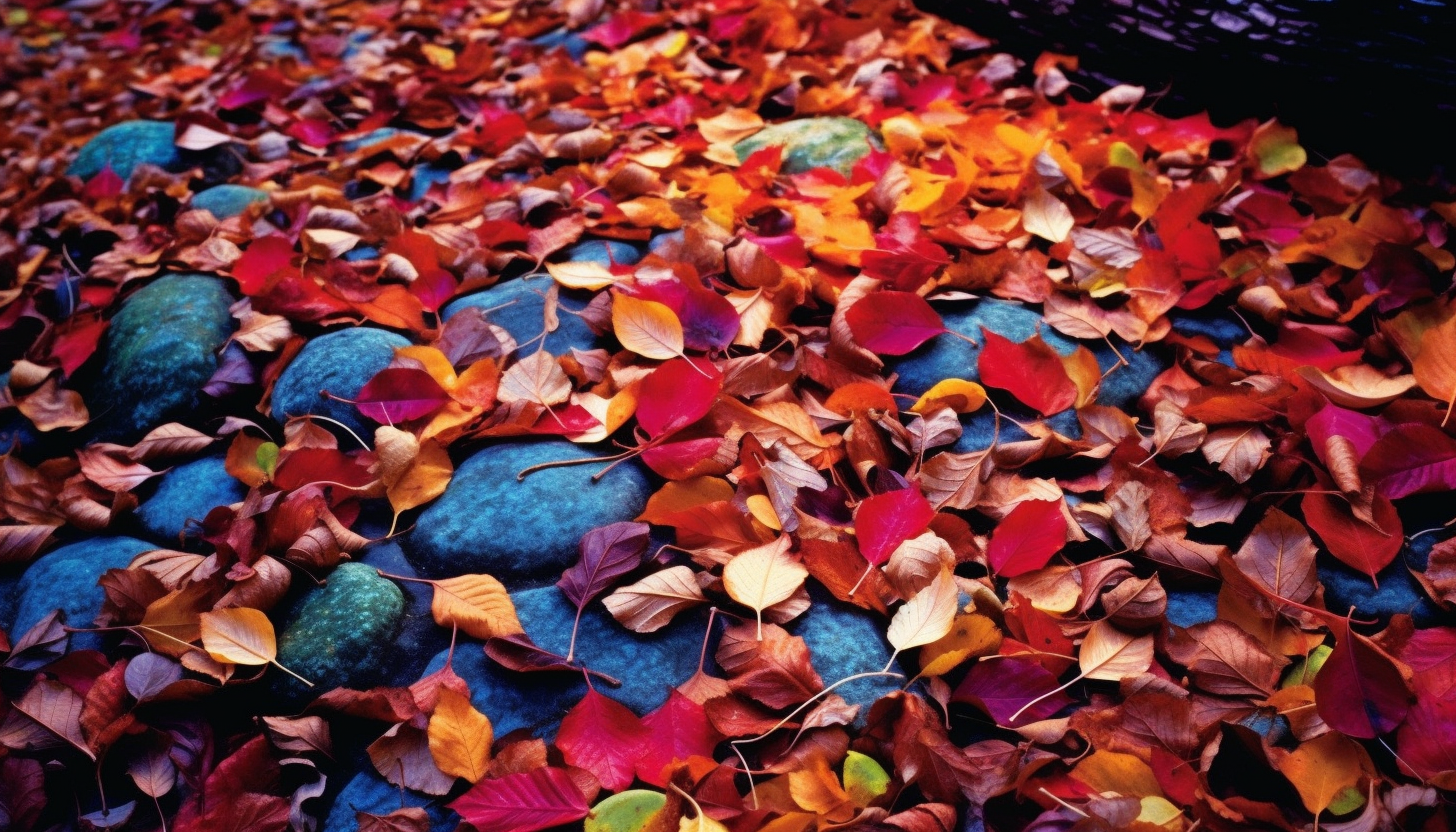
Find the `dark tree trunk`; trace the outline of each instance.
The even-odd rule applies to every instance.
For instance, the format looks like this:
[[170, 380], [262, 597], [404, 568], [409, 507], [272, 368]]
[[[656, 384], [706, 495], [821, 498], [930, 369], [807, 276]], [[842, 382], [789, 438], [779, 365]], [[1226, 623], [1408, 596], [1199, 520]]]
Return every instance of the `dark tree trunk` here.
[[1098, 86], [1118, 81], [1148, 86], [1150, 96], [1168, 88], [1158, 111], [1180, 116], [1206, 109], [1220, 122], [1275, 116], [1300, 130], [1303, 142], [1319, 155], [1353, 152], [1382, 167], [1407, 173], [1445, 165], [1456, 142], [1456, 8], [1443, 0], [1083, 0], [915, 0], [919, 6], [998, 40], [1003, 48], [1028, 58], [1043, 50], [1065, 52], [1081, 58], [1080, 81]]

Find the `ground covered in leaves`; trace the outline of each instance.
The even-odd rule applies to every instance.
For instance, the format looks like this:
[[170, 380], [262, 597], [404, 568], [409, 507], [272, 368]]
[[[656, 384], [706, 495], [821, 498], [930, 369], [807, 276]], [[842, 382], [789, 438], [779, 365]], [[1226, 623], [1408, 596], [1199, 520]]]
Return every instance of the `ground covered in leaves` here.
[[596, 0], [346, 3], [11, 4], [0, 32], [0, 353], [0, 829], [528, 831], [563, 826], [609, 831], [1449, 829], [1456, 776], [1456, 502], [1456, 307], [1451, 304], [1453, 193], [1443, 182], [1397, 182], [1348, 157], [1309, 159], [1292, 125], [1161, 118], [1130, 86], [1093, 96], [1066, 83], [1073, 56], [1007, 56], [970, 31], [880, 0], [703, 0], [634, 6]]

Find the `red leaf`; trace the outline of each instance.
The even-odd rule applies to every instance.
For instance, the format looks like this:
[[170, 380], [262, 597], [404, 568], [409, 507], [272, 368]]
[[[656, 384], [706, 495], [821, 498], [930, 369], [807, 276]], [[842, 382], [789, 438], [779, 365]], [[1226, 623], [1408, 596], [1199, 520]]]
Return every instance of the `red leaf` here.
[[922, 533], [935, 516], [934, 509], [917, 487], [913, 487], [870, 496], [861, 503], [855, 513], [854, 522], [861, 552], [872, 565], [884, 564], [901, 543]]
[[850, 306], [845, 317], [855, 341], [864, 348], [879, 354], [902, 355], [910, 352], [926, 341], [946, 331], [940, 317], [921, 296], [909, 292], [880, 291], [872, 293]]
[[1349, 566], [1375, 578], [1376, 574], [1390, 564], [1399, 553], [1404, 542], [1403, 529], [1399, 515], [1389, 499], [1376, 495], [1373, 501], [1373, 516], [1381, 531], [1354, 516], [1348, 503], [1338, 496], [1318, 493], [1307, 493], [1302, 500], [1302, 509], [1307, 523], [1334, 556]]
[[494, 832], [531, 832], [577, 821], [585, 817], [589, 810], [586, 798], [567, 772], [561, 769], [549, 767], [482, 781], [448, 805], [467, 822], [478, 829]]
[[722, 374], [706, 359], [675, 358], [663, 364], [643, 379], [639, 392], [636, 414], [639, 424], [648, 435], [653, 438], [682, 429], [702, 418], [715, 402], [722, 385]]
[[110, 164], [108, 164], [84, 186], [82, 194], [88, 201], [95, 202], [105, 199], [116, 197], [124, 190], [125, 182], [113, 169]]
[[945, 250], [928, 236], [922, 228], [919, 216], [913, 213], [903, 212], [891, 216], [884, 230], [874, 236], [878, 250], [865, 251], [861, 256], [862, 274], [886, 281], [892, 289], [908, 292], [920, 287], [941, 267], [949, 263], [950, 259]]
[[[1036, 662], [1013, 658], [993, 658], [978, 662], [955, 690], [951, 701], [971, 703], [983, 709], [1001, 726], [1022, 725], [1048, 718], [1073, 701], [1063, 693], [1046, 695], [1059, 686], [1056, 676]], [[1024, 707], [1026, 711], [1014, 723], [1010, 722], [1010, 718]], [[1047, 696], [1030, 707], [1025, 706], [1042, 696]]]
[[1410, 707], [1411, 694], [1395, 663], [1366, 639], [1350, 631], [1348, 619], [1337, 619], [1330, 624], [1337, 641], [1336, 646], [1316, 676], [1313, 684], [1318, 715], [1333, 729], [1353, 738], [1372, 739], [1394, 730], [1404, 719]]
[[362, 414], [382, 424], [395, 424], [429, 415], [450, 400], [449, 395], [427, 371], [413, 367], [388, 367], [371, 378], [360, 391], [355, 405]]
[[1062, 548], [1066, 541], [1067, 525], [1062, 513], [1060, 500], [1023, 500], [994, 528], [987, 550], [988, 561], [993, 571], [1003, 577], [1013, 577], [1044, 567], [1053, 555]]
[[269, 278], [274, 274], [290, 266], [294, 253], [293, 243], [283, 236], [275, 234], [254, 240], [233, 265], [232, 274], [244, 295], [255, 295], [264, 291]]
[[1389, 499], [1396, 499], [1417, 493], [1456, 490], [1456, 441], [1436, 428], [1421, 424], [1403, 424], [1378, 439], [1364, 456], [1361, 463], [1361, 476], [1367, 482], [1373, 482], [1378, 492]]
[[632, 783], [637, 762], [644, 755], [647, 733], [641, 720], [626, 707], [591, 688], [584, 698], [566, 714], [561, 723], [556, 743], [567, 763], [591, 772], [605, 788], [611, 791], [621, 791]]
[[1068, 376], [1060, 357], [1038, 334], [1020, 345], [982, 327], [981, 332], [986, 343], [978, 358], [978, 369], [983, 384], [1008, 391], [1022, 402], [1046, 415], [1057, 413], [1073, 405], [1077, 396], [1077, 387]]
[[1399, 754], [1397, 760], [1402, 769], [1422, 779], [1428, 779], [1447, 772], [1456, 771], [1456, 699], [1430, 700], [1422, 699], [1412, 708], [1397, 735]]
[[664, 768], [675, 761], [686, 760], [692, 756], [712, 757], [715, 746], [722, 738], [709, 722], [703, 707], [674, 689], [665, 703], [641, 720], [647, 736], [644, 751], [636, 766], [637, 776], [645, 782], [660, 787], [665, 787], [667, 783], [663, 775]]

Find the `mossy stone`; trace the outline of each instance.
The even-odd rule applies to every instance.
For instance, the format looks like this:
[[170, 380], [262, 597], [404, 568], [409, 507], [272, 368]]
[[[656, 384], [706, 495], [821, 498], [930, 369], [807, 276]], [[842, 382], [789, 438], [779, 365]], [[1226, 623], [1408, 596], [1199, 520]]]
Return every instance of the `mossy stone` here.
[[227, 472], [223, 455], [218, 454], [191, 461], [175, 467], [162, 476], [155, 492], [137, 508], [136, 514], [143, 527], [165, 545], [176, 547], [190, 520], [201, 522], [213, 508], [241, 502], [246, 496], [247, 488]]
[[[61, 609], [67, 626], [90, 627], [101, 610], [105, 593], [96, 583], [107, 570], [126, 568], [137, 555], [159, 548], [154, 544], [128, 537], [104, 537], [82, 541], [62, 547], [43, 555], [26, 569], [17, 585], [18, 601], [11, 633], [16, 639], [54, 610]], [[71, 644], [73, 649], [99, 649], [102, 643], [102, 635], [95, 633], [74, 633]]]
[[268, 192], [257, 188], [233, 184], [220, 184], [197, 193], [193, 197], [190, 204], [191, 209], [208, 211], [219, 219], [226, 219], [242, 214], [251, 204], [268, 202], [270, 198]]
[[377, 815], [386, 815], [403, 807], [424, 808], [429, 815], [433, 832], [443, 832], [456, 827], [455, 816], [442, 805], [440, 801], [408, 790], [403, 790], [387, 781], [371, 768], [366, 768], [353, 776], [338, 794], [322, 826], [322, 832], [355, 832], [359, 827], [356, 816], [359, 811]]
[[308, 591], [282, 628], [278, 643], [277, 662], [313, 683], [312, 689], [279, 672], [274, 683], [286, 697], [294, 700], [339, 687], [366, 689], [381, 682], [388, 669], [391, 645], [402, 627], [405, 604], [403, 593], [392, 581], [381, 577], [373, 567], [360, 563], [345, 563], [330, 573], [324, 586]]
[[804, 173], [817, 168], [829, 168], [847, 177], [858, 161], [880, 146], [878, 135], [860, 120], [843, 117], [814, 117], [773, 124], [735, 144], [734, 149], [740, 160], [745, 160], [753, 153], [772, 146], [783, 146], [783, 171], [792, 174]]
[[166, 421], [181, 418], [198, 409], [201, 391], [218, 367], [217, 353], [233, 330], [234, 322], [229, 309], [235, 300], [221, 280], [196, 273], [164, 276], [126, 298], [111, 321], [106, 335], [105, 362], [95, 397], [88, 400], [99, 422], [98, 435], [107, 440], [131, 441]]
[[589, 460], [598, 453], [562, 440], [534, 442], [513, 441], [484, 448], [460, 464], [444, 494], [419, 515], [414, 529], [403, 541], [406, 556], [422, 574], [437, 577], [480, 572], [491, 574], [511, 586], [554, 581], [577, 557], [580, 538], [592, 528], [637, 517], [653, 489], [642, 467], [635, 461], [623, 462], [595, 482], [591, 479], [605, 464], [580, 464], [541, 469], [518, 482], [517, 472], [547, 462]]
[[274, 418], [281, 423], [291, 416], [314, 415], [327, 417], [342, 423], [361, 436], [370, 437], [377, 425], [363, 416], [353, 404], [322, 396], [323, 391], [344, 399], [354, 399], [366, 383], [393, 360], [395, 349], [409, 346], [410, 342], [402, 336], [388, 331], [366, 327], [354, 327], [326, 334], [311, 340], [281, 374], [273, 390], [271, 411]]
[[[402, 581], [397, 583], [405, 598], [405, 612], [402, 627], [391, 645], [380, 645], [392, 653], [383, 683], [395, 686], [407, 686], [420, 678], [425, 665], [434, 654], [448, 646], [451, 634], [450, 629], [438, 625], [432, 617], [431, 608], [433, 589], [428, 583]], [[388, 519], [391, 513], [386, 504], [380, 504], [379, 513], [385, 522], [377, 524], [371, 522], [373, 512], [366, 503], [361, 523], [354, 529], [363, 536], [379, 541], [367, 546], [355, 556], [357, 561], [381, 572], [406, 578], [420, 577], [412, 565], [405, 559], [397, 538], [384, 539], [388, 532]]]
[[[672, 688], [690, 678], [697, 670], [706, 619], [704, 612], [682, 615], [656, 633], [637, 634], [616, 623], [599, 601], [589, 604], [583, 613], [576, 643], [576, 655], [587, 667], [621, 681], [616, 688], [596, 680], [597, 690], [643, 716], [665, 702]], [[502, 668], [477, 648], [463, 648], [457, 644], [451, 667], [470, 685], [472, 704], [491, 719], [497, 737], [525, 727], [546, 738], [554, 735], [564, 714], [584, 696], [587, 688], [580, 673], [558, 672], [519, 673]], [[565, 656], [570, 648], [572, 624], [577, 611], [555, 586], [512, 592], [512, 599], [525, 632], [542, 648]], [[446, 655], [444, 650], [433, 658], [424, 673], [431, 673], [443, 667]]]
[[182, 154], [174, 143], [175, 126], [169, 122], [134, 120], [119, 123], [103, 129], [83, 146], [69, 167], [66, 173], [85, 179], [93, 178], [108, 166], [123, 180], [129, 179], [139, 165], [149, 164], [174, 172], [185, 170], [186, 164]]
[[442, 309], [442, 318], [448, 320], [464, 308], [473, 307], [483, 311], [490, 322], [507, 330], [520, 346], [518, 354], [529, 355], [541, 347], [553, 355], [565, 355], [573, 348], [588, 350], [596, 346], [597, 337], [579, 314], [589, 302], [574, 292], [564, 290], [560, 293], [557, 312], [558, 328], [540, 339], [545, 329], [545, 294], [554, 282], [547, 275], [533, 275], [501, 283], [487, 289], [453, 300]]

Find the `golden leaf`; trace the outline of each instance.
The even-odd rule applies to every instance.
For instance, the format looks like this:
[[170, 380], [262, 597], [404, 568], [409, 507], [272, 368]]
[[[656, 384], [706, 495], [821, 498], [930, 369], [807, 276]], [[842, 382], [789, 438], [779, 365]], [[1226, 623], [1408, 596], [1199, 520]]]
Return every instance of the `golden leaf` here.
[[493, 739], [493, 728], [488, 718], [472, 706], [468, 697], [449, 687], [440, 686], [438, 703], [429, 720], [427, 732], [429, 749], [438, 768], [446, 774], [464, 779], [473, 784], [484, 778], [488, 767]]
[[510, 596], [502, 584], [492, 576], [483, 574], [469, 574], [433, 582], [434, 590], [431, 611], [437, 623], [444, 627], [457, 626], [465, 633], [481, 639], [518, 634], [523, 632]]
[[682, 326], [672, 309], [658, 302], [642, 300], [618, 293], [613, 299], [612, 312], [613, 329], [624, 348], [649, 359], [666, 360], [683, 354], [684, 340]]

